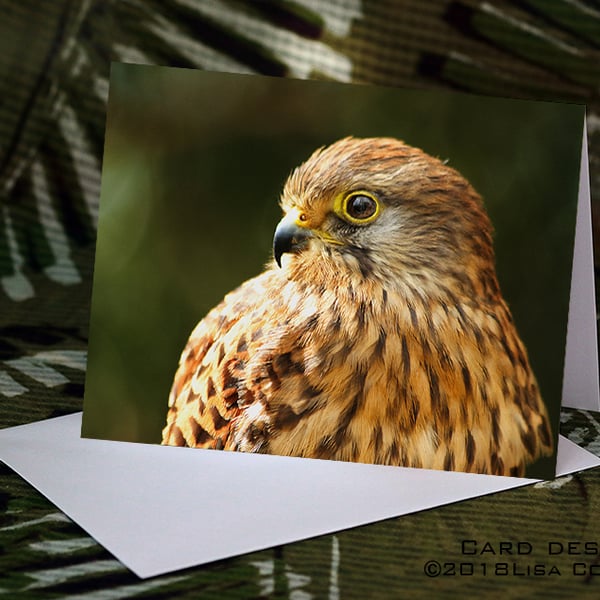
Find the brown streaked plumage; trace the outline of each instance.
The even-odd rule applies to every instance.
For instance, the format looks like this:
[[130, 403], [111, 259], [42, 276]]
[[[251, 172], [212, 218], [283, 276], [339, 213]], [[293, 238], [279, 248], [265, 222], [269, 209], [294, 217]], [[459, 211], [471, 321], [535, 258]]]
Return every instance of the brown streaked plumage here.
[[289, 176], [280, 201], [285, 214], [275, 233], [274, 260], [263, 273], [234, 290], [196, 326], [182, 354], [171, 392], [163, 444], [180, 445], [506, 475], [523, 475], [526, 464], [552, 452], [553, 442], [547, 414], [524, 348], [499, 288], [495, 270], [491, 225], [479, 196], [461, 174], [421, 151], [392, 138], [344, 139], [318, 150]]

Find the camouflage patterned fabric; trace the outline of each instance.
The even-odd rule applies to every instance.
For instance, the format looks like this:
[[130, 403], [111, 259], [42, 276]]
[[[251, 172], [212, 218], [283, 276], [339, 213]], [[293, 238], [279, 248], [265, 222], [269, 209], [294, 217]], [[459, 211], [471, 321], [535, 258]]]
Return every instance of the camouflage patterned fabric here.
[[[261, 0], [58, 0], [50, 3], [0, 0], [0, 400], [0, 425], [6, 427], [81, 410], [85, 371], [89, 309], [110, 59], [226, 71], [439, 89], [457, 89], [479, 93], [587, 103], [598, 288], [600, 269], [600, 2], [596, 0], [433, 0]], [[0, 467], [0, 591], [11, 597], [76, 597], [97, 598], [151, 597], [236, 598], [281, 597], [300, 598], [361, 598], [434, 597], [443, 591], [449, 597], [523, 597], [538, 593], [548, 597], [599, 597], [600, 554], [548, 556], [547, 543], [600, 542], [600, 469], [545, 483], [252, 554], [145, 581], [138, 580], [84, 532], [7, 467]], [[556, 566], [562, 575], [484, 574], [430, 578], [424, 575], [425, 561], [462, 562], [461, 540], [531, 542], [534, 551], [520, 564]], [[565, 408], [561, 432], [600, 456], [600, 414]], [[466, 557], [473, 563], [493, 562], [503, 557]], [[579, 559], [586, 565], [573, 575], [571, 564]]]

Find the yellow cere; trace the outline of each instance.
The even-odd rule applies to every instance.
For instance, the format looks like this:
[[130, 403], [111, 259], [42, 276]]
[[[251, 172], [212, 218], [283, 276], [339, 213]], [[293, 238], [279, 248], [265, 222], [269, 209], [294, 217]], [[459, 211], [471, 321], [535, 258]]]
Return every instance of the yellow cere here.
[[343, 245], [343, 242], [324, 231], [317, 229], [311, 228], [305, 214], [297, 209], [292, 209], [287, 215], [293, 214], [292, 218], [295, 224], [299, 227], [310, 230], [314, 236], [328, 243], [339, 245]]

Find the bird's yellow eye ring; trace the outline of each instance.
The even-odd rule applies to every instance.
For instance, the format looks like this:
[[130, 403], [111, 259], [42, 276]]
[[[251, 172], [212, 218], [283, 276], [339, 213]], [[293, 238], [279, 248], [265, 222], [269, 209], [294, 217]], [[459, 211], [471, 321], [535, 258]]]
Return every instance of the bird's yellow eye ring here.
[[378, 200], [372, 193], [361, 190], [358, 190], [341, 197], [335, 212], [346, 221], [355, 224], [366, 224], [372, 222], [379, 216], [380, 210], [380, 204]]

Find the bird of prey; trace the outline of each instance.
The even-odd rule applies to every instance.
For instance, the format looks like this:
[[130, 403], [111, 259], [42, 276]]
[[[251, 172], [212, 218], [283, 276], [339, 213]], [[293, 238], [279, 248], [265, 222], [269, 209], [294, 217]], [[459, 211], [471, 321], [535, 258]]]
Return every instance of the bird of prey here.
[[547, 414], [531, 365], [497, 281], [491, 225], [480, 196], [458, 172], [422, 151], [395, 139], [347, 137], [317, 150], [289, 175], [280, 199], [284, 215], [274, 233], [273, 258], [262, 273], [230, 293], [198, 323], [182, 353], [171, 391], [162, 444], [515, 476], [523, 476], [526, 465], [553, 451], [553, 440]]

